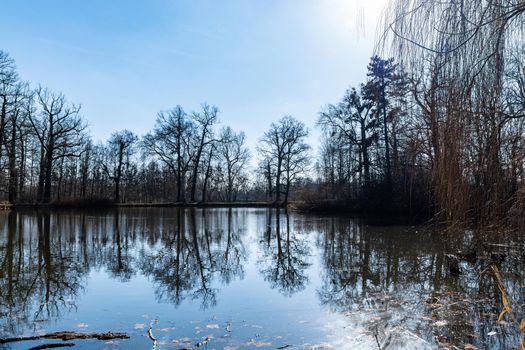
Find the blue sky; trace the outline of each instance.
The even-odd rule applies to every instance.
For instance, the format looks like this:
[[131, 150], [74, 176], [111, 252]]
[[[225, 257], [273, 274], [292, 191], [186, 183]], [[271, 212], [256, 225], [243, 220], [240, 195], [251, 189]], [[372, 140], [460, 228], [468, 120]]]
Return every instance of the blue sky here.
[[153, 127], [157, 112], [179, 104], [189, 111], [199, 108], [201, 101], [216, 105], [221, 109], [220, 121], [238, 130], [245, 130], [252, 148], [271, 122], [287, 114], [302, 120], [312, 131], [310, 142], [315, 145], [320, 133], [314, 128], [317, 114], [323, 105], [337, 101], [348, 86], [357, 84], [365, 78], [367, 63], [373, 52], [377, 23], [387, 0], [369, 0], [365, 3], [354, 0], [180, 0], [87, 0], [83, 1], [61, 0], [17, 0], [3, 2], [0, 49], [8, 52], [16, 61], [21, 77], [35, 85], [40, 84], [64, 93], [70, 101], [82, 104], [82, 114], [89, 122], [91, 133], [96, 141], [105, 141], [113, 131], [127, 128], [142, 136]]

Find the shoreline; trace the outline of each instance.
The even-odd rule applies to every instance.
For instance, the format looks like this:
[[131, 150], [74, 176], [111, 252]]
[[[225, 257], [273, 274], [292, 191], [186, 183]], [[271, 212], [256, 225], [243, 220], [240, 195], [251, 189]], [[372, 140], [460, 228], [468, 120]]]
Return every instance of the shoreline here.
[[332, 202], [328, 205], [325, 203], [319, 203], [292, 201], [286, 204], [282, 203], [255, 201], [188, 203], [169, 202], [153, 203], [114, 203], [109, 201], [93, 202], [88, 201], [84, 202], [69, 202], [44, 204], [32, 203], [20, 203], [14, 204], [4, 203], [0, 203], [0, 211], [4, 210], [23, 211], [54, 210], [85, 210], [89, 211], [106, 210], [112, 210], [122, 208], [133, 208], [137, 209], [158, 208], [196, 208], [201, 209], [210, 208], [283, 208], [304, 215], [330, 216], [341, 217], [350, 217], [363, 219], [372, 224], [402, 225], [413, 224], [423, 224], [428, 223], [428, 218], [415, 217], [405, 214], [393, 212], [379, 212], [362, 210], [346, 203], [340, 203]]
[[47, 204], [39, 203], [15, 203], [17, 204], [4, 203], [0, 204], [0, 210], [28, 210], [51, 209], [100, 209], [123, 208], [240, 208], [244, 207], [249, 208], [280, 208], [287, 207], [289, 204], [270, 202], [226, 202], [184, 203], [171, 202], [161, 203], [112, 203], [108, 202], [98, 203], [83, 202], [77, 203], [51, 203]]

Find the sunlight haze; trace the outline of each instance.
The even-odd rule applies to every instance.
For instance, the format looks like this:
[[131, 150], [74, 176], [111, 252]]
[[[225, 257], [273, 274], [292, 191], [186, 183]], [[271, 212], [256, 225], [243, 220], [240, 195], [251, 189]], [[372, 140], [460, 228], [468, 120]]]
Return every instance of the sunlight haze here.
[[95, 141], [105, 141], [113, 131], [127, 128], [141, 135], [153, 128], [157, 112], [180, 104], [188, 111], [199, 108], [201, 101], [216, 105], [221, 109], [220, 120], [238, 130], [245, 130], [252, 149], [270, 123], [288, 114], [302, 120], [311, 130], [310, 143], [317, 144], [319, 131], [315, 129], [316, 116], [323, 105], [336, 102], [348, 86], [357, 84], [364, 79], [368, 61], [373, 51], [376, 28], [385, 0], [363, 2], [350, 0], [314, 1], [148, 1], [107, 1], [71, 2], [59, 1], [43, 2], [23, 0], [5, 3], [3, 13], [10, 13], [0, 24], [1, 32], [12, 32], [18, 25], [17, 36], [4, 36], [2, 46], [15, 59], [22, 79], [63, 92], [70, 101], [82, 104], [82, 114], [88, 122]]

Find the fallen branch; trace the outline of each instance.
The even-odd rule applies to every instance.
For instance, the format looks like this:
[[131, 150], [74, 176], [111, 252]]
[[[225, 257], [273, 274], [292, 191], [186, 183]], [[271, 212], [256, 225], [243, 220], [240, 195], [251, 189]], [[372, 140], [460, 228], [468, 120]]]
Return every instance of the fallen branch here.
[[379, 350], [382, 350], [378, 337], [377, 333], [377, 329], [376, 332], [374, 334], [377, 345]]
[[71, 331], [63, 331], [61, 332], [57, 332], [49, 333], [41, 335], [28, 336], [24, 336], [5, 338], [0, 338], [0, 344], [22, 341], [44, 339], [60, 339], [64, 341], [75, 339], [96, 339], [100, 340], [121, 339], [127, 339], [130, 337], [125, 333], [115, 333], [111, 332], [101, 333], [82, 333]]
[[72, 347], [76, 345], [73, 343], [50, 343], [48, 344], [44, 344], [36, 346], [29, 348], [29, 350], [40, 350], [52, 348], [67, 347]]
[[183, 348], [179, 350], [192, 350], [200, 347], [207, 344], [211, 339], [210, 337], [207, 337], [200, 341], [192, 346], [194, 347], [187, 348]]

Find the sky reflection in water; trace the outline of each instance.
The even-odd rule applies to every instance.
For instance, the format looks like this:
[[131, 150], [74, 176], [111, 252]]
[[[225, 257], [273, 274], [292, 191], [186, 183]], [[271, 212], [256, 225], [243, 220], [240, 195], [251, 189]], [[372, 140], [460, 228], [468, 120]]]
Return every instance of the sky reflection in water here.
[[[159, 342], [157, 349], [181, 349], [208, 338], [209, 349], [291, 348], [373, 349], [379, 341], [383, 349], [421, 348], [432, 349], [438, 345], [463, 347], [469, 344], [488, 349], [510, 348], [516, 344], [516, 337], [509, 326], [495, 324], [500, 305], [497, 291], [491, 274], [481, 273], [487, 266], [487, 260], [462, 262], [460, 276], [449, 276], [447, 254], [476, 246], [474, 236], [467, 234], [452, 239], [441, 234], [412, 228], [367, 226], [354, 219], [307, 216], [271, 209], [184, 209], [151, 208], [102, 212], [0, 212], [0, 336], [9, 336], [63, 330], [128, 332], [132, 339], [115, 341], [75, 341], [75, 348], [148, 349], [152, 345], [146, 334], [150, 324]], [[498, 262], [504, 274], [512, 298], [519, 304], [524, 302], [523, 279], [523, 260], [512, 251], [504, 251]], [[45, 341], [4, 344], [5, 349], [23, 349]], [[491, 237], [494, 244], [509, 239], [504, 237]]]

